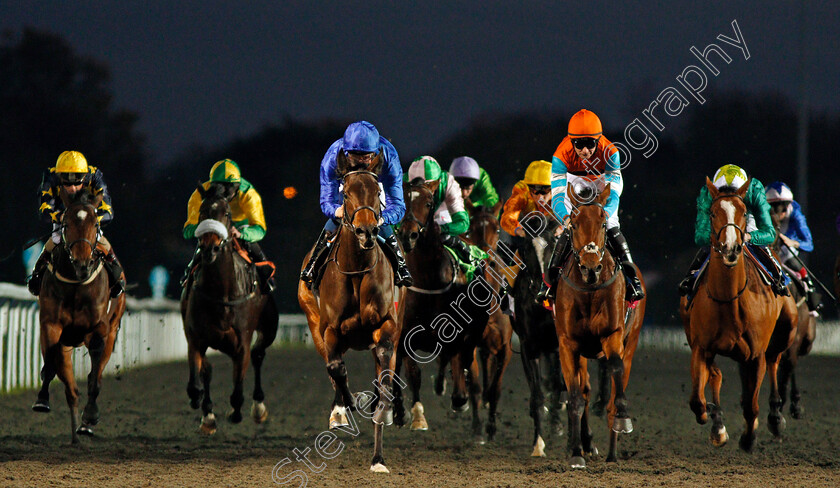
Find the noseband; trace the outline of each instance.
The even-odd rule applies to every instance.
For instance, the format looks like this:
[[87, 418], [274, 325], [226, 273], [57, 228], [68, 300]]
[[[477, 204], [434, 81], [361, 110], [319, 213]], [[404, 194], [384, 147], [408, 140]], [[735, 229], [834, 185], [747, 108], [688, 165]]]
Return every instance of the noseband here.
[[[353, 223], [358, 212], [364, 210], [370, 210], [374, 215], [377, 228], [380, 217], [380, 210], [376, 209], [371, 206], [358, 206], [349, 216], [345, 210], [342, 220], [342, 225], [349, 227], [355, 233], [356, 227]], [[347, 172], [342, 179], [343, 184], [344, 182], [343, 206], [346, 211], [346, 203], [348, 199], [348, 195], [346, 192], [346, 179], [348, 176], [357, 174], [362, 175], [368, 175], [372, 176], [378, 185], [378, 175], [374, 172], [362, 170]]]
[[[424, 235], [427, 229], [432, 223], [434, 217], [434, 213], [430, 207], [430, 209], [425, 222], [421, 223], [416, 217], [410, 208], [411, 206], [412, 199], [409, 198], [406, 212], [404, 217], [403, 222], [414, 222], [418, 226], [420, 235]], [[410, 190], [422, 191], [428, 195], [433, 203], [434, 199], [432, 192], [424, 186], [420, 185], [411, 185]]]
[[[593, 243], [586, 244], [579, 249], [576, 249], [573, 244], [571, 247], [572, 252], [577, 263], [580, 264], [581, 256], [583, 254], [595, 253], [598, 257], [598, 261], [600, 262], [605, 254], [606, 246], [606, 233], [607, 223], [605, 219], [602, 229], [605, 235], [604, 238], [604, 245], [599, 248], [594, 246]], [[572, 209], [572, 213], [582, 206], [598, 206], [604, 213], [605, 211], [603, 205], [594, 202], [576, 206]], [[575, 225], [570, 224], [568, 228], [570, 242], [574, 243], [573, 237]]]

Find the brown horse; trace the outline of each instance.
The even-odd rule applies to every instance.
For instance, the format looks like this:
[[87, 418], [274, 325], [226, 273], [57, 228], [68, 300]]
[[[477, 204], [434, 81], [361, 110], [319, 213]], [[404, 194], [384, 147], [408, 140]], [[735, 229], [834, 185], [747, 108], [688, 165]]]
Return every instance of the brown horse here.
[[[807, 299], [804, 286], [798, 273], [790, 269], [783, 264], [783, 268], [796, 283], [789, 287], [797, 308], [797, 326], [794, 341], [782, 356], [778, 371], [779, 392], [782, 403], [782, 410], [787, 399], [787, 392], [788, 382], [790, 382], [790, 412], [793, 418], [800, 419], [804, 414], [804, 408], [800, 403], [801, 395], [796, 383], [795, 371], [799, 358], [806, 355], [811, 351], [816, 335], [816, 317], [811, 315], [807, 303]], [[777, 237], [772, 246], [775, 252], [779, 255], [782, 241], [780, 237], [780, 221], [777, 214], [771, 211], [772, 222], [777, 233]]]
[[[101, 193], [93, 197], [85, 189], [71, 197], [62, 186], [60, 196], [66, 209], [61, 220], [61, 245], [54, 247], [51, 263], [43, 279], [39, 296], [40, 341], [44, 364], [41, 373], [42, 387], [32, 409], [41, 412], [50, 412], [49, 385], [56, 374], [65, 385], [65, 395], [70, 410], [72, 443], [79, 443], [78, 434], [91, 436], [100, 416], [96, 401], [100, 392], [102, 373], [111, 355], [125, 308], [125, 293], [114, 299], [109, 298], [109, 279], [104, 269], [102, 249], [97, 250], [99, 227], [96, 211], [104, 197]], [[78, 420], [78, 403], [79, 395], [74, 376], [70, 352], [83, 344], [87, 347], [91, 360], [91, 371], [88, 377], [88, 401], [83, 412], [81, 426]]]
[[[412, 391], [411, 430], [427, 430], [428, 426], [420, 397], [421, 373], [419, 365], [439, 358], [441, 369], [458, 357], [458, 364], [452, 368], [453, 390], [451, 398], [451, 409], [456, 412], [479, 408], [480, 392], [477, 377], [467, 377], [464, 367], [473, 363], [475, 349], [482, 341], [489, 315], [499, 306], [498, 297], [484, 279], [478, 278], [467, 284], [466, 277], [441, 242], [440, 226], [434, 221], [434, 194], [439, 182], [425, 183], [420, 177], [408, 184], [404, 184], [406, 199], [406, 214], [400, 226], [398, 235], [406, 250], [406, 260], [414, 281], [400, 304], [400, 318], [403, 328], [403, 339], [398, 350], [398, 369], [405, 363], [408, 374], [407, 381]], [[405, 412], [401, 389], [397, 389], [395, 403], [395, 420], [398, 425], [405, 425]], [[482, 424], [474, 411], [472, 428], [475, 441], [484, 442]], [[442, 393], [442, 381], [437, 389]]]
[[[233, 372], [234, 390], [230, 398], [231, 409], [227, 419], [234, 424], [242, 421], [241, 408], [244, 402], [243, 383], [249, 362], [253, 362], [255, 379], [251, 415], [256, 423], [263, 423], [268, 416], [261, 384], [261, 368], [266, 350], [274, 340], [278, 326], [278, 311], [273, 297], [260, 293], [256, 267], [246, 259], [236, 238], [232, 236], [231, 210], [221, 185], [211, 185], [207, 191], [199, 184], [198, 190], [202, 198], [196, 235], [199, 243], [200, 265], [184, 288], [181, 298], [181, 311], [186, 339], [188, 344], [189, 379], [187, 388], [191, 409], [203, 408], [200, 431], [209, 435], [216, 432], [217, 425], [210, 393], [212, 366], [206, 356], [207, 348], [217, 349], [232, 358], [234, 367]], [[252, 345], [252, 337], [256, 331], [258, 340]]]
[[[392, 395], [396, 361], [395, 349], [399, 343], [401, 330], [394, 304], [395, 300], [394, 282], [391, 264], [377, 242], [380, 206], [377, 170], [382, 164], [381, 153], [372, 164], [373, 170], [369, 171], [352, 167], [340, 150], [337, 157], [337, 173], [344, 183], [344, 217], [336, 239], [331, 248], [317, 295], [301, 280], [299, 284], [298, 301], [306, 315], [316, 349], [325, 361], [335, 392], [330, 421], [330, 429], [349, 426], [348, 411], [356, 410], [373, 421], [375, 442], [370, 471], [388, 473], [382, 453], [383, 427], [393, 422]], [[357, 407], [356, 400], [350, 391], [343, 355], [351, 348], [357, 350], [372, 350], [376, 369], [376, 386], [373, 401]], [[376, 406], [372, 414], [365, 414], [365, 408]], [[308, 253], [303, 264], [308, 261]]]
[[634, 430], [628, 412], [625, 393], [634, 353], [639, 339], [646, 303], [645, 298], [630, 308], [625, 302], [625, 283], [622, 272], [606, 247], [607, 214], [604, 208], [611, 187], [608, 183], [604, 190], [597, 196], [580, 197], [572, 185], [569, 192], [573, 208], [567, 230], [570, 234], [572, 254], [561, 272], [562, 279], [558, 282], [554, 308], [561, 366], [568, 391], [569, 442], [572, 456], [570, 462], [572, 468], [585, 468], [584, 454], [596, 454], [589, 423], [589, 405], [590, 387], [586, 361], [604, 355], [612, 380], [610, 400], [607, 406], [607, 421], [610, 438], [607, 462], [617, 461], [617, 433], [628, 433]]
[[[797, 318], [796, 305], [791, 297], [776, 296], [761, 280], [760, 271], [753, 265], [748, 265], [745, 247], [747, 209], [743, 199], [749, 187], [749, 181], [735, 192], [719, 191], [707, 177], [706, 185], [712, 199], [710, 210], [712, 253], [705, 272], [698, 286], [696, 295], [688, 308], [688, 297], [682, 297], [680, 311], [691, 352], [692, 393], [689, 403], [698, 423], [705, 424], [712, 415], [711, 443], [722, 447], [730, 438], [723, 423], [720, 396], [722, 374], [715, 362], [715, 355], [727, 356], [738, 362], [742, 386], [741, 404], [746, 427], [738, 443], [743, 450], [750, 451], [755, 443], [759, 406], [758, 399], [760, 387], [766, 370], [769, 376], [771, 389], [768, 428], [777, 438], [785, 426], [777, 380], [777, 370], [782, 353], [790, 346], [796, 330]], [[707, 404], [704, 391], [708, 381], [712, 390], [712, 403]]]

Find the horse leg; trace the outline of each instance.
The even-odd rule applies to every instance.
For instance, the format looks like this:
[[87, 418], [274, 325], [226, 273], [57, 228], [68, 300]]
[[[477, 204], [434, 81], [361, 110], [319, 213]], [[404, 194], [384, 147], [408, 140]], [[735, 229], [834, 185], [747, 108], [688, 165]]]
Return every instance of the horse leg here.
[[[400, 427], [404, 426], [406, 421], [405, 416], [405, 405], [404, 407], [402, 380], [394, 387], [394, 398], [393, 402], [394, 414], [394, 421], [397, 426]], [[398, 346], [395, 355], [395, 376], [399, 377], [405, 357], [402, 352], [402, 347]]]
[[565, 382], [561, 371], [558, 353], [555, 351], [546, 355], [549, 367], [549, 380], [550, 400], [549, 411], [551, 432], [558, 436], [562, 436], [565, 432], [563, 420], [561, 417], [561, 413], [566, 407], [568, 400], [568, 394]]
[[475, 365], [480, 367], [480, 371], [482, 392], [481, 407], [489, 408], [490, 399], [492, 392], [490, 391], [492, 382], [491, 379], [496, 372], [495, 361], [496, 353], [488, 349], [486, 345], [482, 344], [478, 349], [478, 357]]
[[244, 403], [244, 380], [250, 361], [250, 348], [245, 344], [250, 344], [250, 337], [248, 337], [240, 343], [240, 350], [236, 351], [232, 358], [233, 362], [233, 378], [234, 388], [230, 398], [230, 403], [232, 410], [228, 412], [227, 419], [232, 423], [236, 424], [241, 422], [243, 418], [241, 408]]
[[512, 351], [509, 344], [505, 344], [498, 353], [489, 358], [493, 361], [492, 376], [487, 388], [487, 401], [489, 405], [488, 418], [486, 429], [489, 441], [493, 441], [497, 430], [496, 423], [497, 411], [502, 389], [502, 378], [510, 362]]
[[327, 370], [329, 375], [335, 383], [337, 390], [341, 394], [344, 405], [351, 410], [355, 410], [355, 400], [352, 395], [349, 386], [347, 369], [344, 361], [338, 349], [339, 340], [332, 328], [327, 328], [324, 335], [324, 344], [328, 359], [327, 364]]
[[529, 413], [533, 420], [534, 424], [533, 447], [531, 457], [545, 457], [544, 451], [545, 443], [541, 435], [541, 426], [542, 414], [544, 407], [544, 398], [542, 390], [539, 359], [539, 353], [536, 351], [530, 351], [527, 343], [524, 340], [521, 344], [521, 358], [526, 378], [530, 391]]
[[199, 352], [191, 342], [188, 342], [188, 349], [189, 377], [187, 388], [187, 392], [190, 399], [190, 407], [195, 410], [200, 407], [204, 392], [199, 381], [199, 375], [202, 368], [202, 364], [203, 352]]
[[598, 390], [595, 401], [592, 406], [592, 412], [599, 417], [603, 416], [608, 400], [612, 396], [609, 391], [610, 387], [609, 367], [606, 357], [598, 358]]
[[482, 393], [482, 389], [480, 381], [479, 368], [478, 363], [475, 359], [475, 349], [469, 353], [461, 354], [461, 363], [470, 365], [466, 376], [470, 405], [472, 409], [472, 434], [475, 443], [482, 445], [486, 442], [483, 435], [483, 424], [480, 417], [480, 412]]
[[47, 332], [40, 335], [41, 350], [44, 364], [41, 370], [41, 375], [42, 385], [32, 409], [37, 412], [50, 413], [49, 388], [50, 384], [57, 374], [56, 367], [55, 348], [60, 348], [61, 346], [57, 344], [60, 333], [60, 329], [49, 327], [41, 329]]
[[571, 452], [570, 466], [574, 469], [580, 469], [586, 467], [582, 442], [582, 419], [585, 408], [585, 400], [583, 396], [582, 371], [585, 360], [573, 348], [573, 344], [562, 344], [568, 340], [562, 337], [559, 355], [563, 373], [569, 393], [569, 400], [567, 408], [569, 423], [569, 448]]
[[200, 428], [201, 432], [208, 435], [215, 434], [217, 426], [216, 419], [213, 411], [213, 403], [211, 399], [211, 394], [210, 385], [212, 378], [212, 365], [207, 359], [203, 350], [200, 353], [200, 374], [204, 389], [204, 393], [202, 403], [202, 416]]
[[259, 323], [259, 328], [257, 331], [257, 340], [251, 349], [251, 360], [254, 370], [255, 381], [252, 399], [251, 416], [255, 423], [262, 423], [266, 421], [268, 417], [268, 411], [264, 404], [264, 394], [261, 383], [261, 369], [265, 356], [266, 350], [273, 342], [276, 336], [278, 326], [276, 306], [273, 299], [269, 299], [264, 306]]
[[377, 378], [376, 383], [376, 395], [378, 399], [376, 409], [372, 418], [374, 425], [374, 455], [371, 462], [370, 470], [374, 472], [388, 473], [383, 454], [383, 436], [384, 426], [393, 424], [393, 387], [396, 364], [395, 344], [392, 338], [399, 333], [394, 320], [387, 320], [380, 329], [374, 332], [376, 367]]
[[412, 402], [411, 415], [412, 419], [410, 427], [412, 431], [417, 430], [424, 431], [429, 429], [424, 413], [424, 408], [421, 402], [420, 392], [422, 377], [422, 373], [418, 364], [411, 358], [407, 356], [405, 359], [406, 371], [408, 378], [408, 382], [412, 392]]
[[765, 368], [765, 360], [763, 355], [759, 355], [757, 359], [749, 360], [739, 364], [739, 369], [742, 385], [742, 394], [741, 403], [746, 426], [745, 431], [741, 436], [739, 441], [739, 445], [745, 452], [750, 452], [753, 448], [756, 436], [756, 429], [758, 428], [759, 392], [763, 375]]
[[334, 400], [332, 404], [331, 412], [329, 420], [329, 427], [331, 430], [341, 427], [349, 427], [350, 425], [342, 395], [334, 380], [330, 377], [330, 381], [334, 391]]
[[469, 355], [465, 352], [458, 352], [450, 359], [453, 384], [453, 391], [451, 397], [451, 410], [456, 413], [467, 411], [470, 407], [469, 402], [469, 396], [466, 383], [466, 372], [465, 367], [470, 367], [472, 356], [472, 351], [469, 351]]
[[705, 388], [709, 378], [709, 370], [703, 350], [696, 348], [692, 349], [691, 362], [692, 390], [689, 402], [690, 407], [696, 417], [696, 421], [703, 426], [708, 420], [707, 407], [705, 397]]
[[435, 395], [440, 396], [444, 395], [446, 388], [446, 380], [447, 366], [449, 366], [449, 362], [444, 360], [440, 355], [438, 358], [438, 370], [437, 374], [434, 378], [433, 389]]
[[710, 439], [713, 445], [720, 447], [726, 444], [730, 440], [724, 424], [720, 398], [720, 391], [722, 383], [722, 372], [712, 359], [707, 365], [709, 372], [709, 383], [712, 393], [712, 402], [707, 404], [708, 414], [711, 416], [712, 422], [711, 434]]
[[82, 424], [79, 429], [79, 433], [86, 435], [93, 436], [93, 432], [92, 427], [98, 423], [100, 416], [98, 406], [96, 402], [101, 389], [102, 374], [112, 352], [116, 333], [116, 329], [114, 332], [104, 339], [98, 335], [94, 334], [87, 346], [91, 360], [91, 370], [88, 376], [88, 400], [82, 416]]
[[800, 419], [804, 417], [804, 407], [802, 407], [800, 403], [801, 397], [800, 392], [797, 386], [795, 376], [795, 368], [796, 364], [792, 362], [790, 369], [790, 375], [791, 391], [790, 400], [791, 398], [790, 412], [794, 419]]
[[782, 402], [779, 394], [777, 374], [778, 368], [778, 360], [776, 361], [767, 361], [766, 368], [770, 383], [770, 395], [769, 402], [770, 410], [768, 414], [768, 428], [775, 438], [781, 438], [781, 433], [785, 428], [786, 422], [782, 413]]
[[78, 421], [78, 407], [79, 391], [76, 384], [71, 357], [72, 349], [63, 347], [59, 344], [55, 344], [51, 349], [53, 358], [52, 360], [55, 361], [57, 374], [60, 379], [65, 385], [65, 395], [70, 412], [71, 428], [71, 442], [76, 445], [79, 442], [78, 431], [79, 426]]
[[592, 441], [593, 437], [591, 428], [589, 408], [591, 392], [591, 388], [588, 371], [587, 360], [581, 357], [580, 381], [581, 391], [584, 406], [581, 418], [581, 425], [580, 429], [581, 435], [581, 443], [584, 454], [592, 456], [596, 456], [600, 453]]

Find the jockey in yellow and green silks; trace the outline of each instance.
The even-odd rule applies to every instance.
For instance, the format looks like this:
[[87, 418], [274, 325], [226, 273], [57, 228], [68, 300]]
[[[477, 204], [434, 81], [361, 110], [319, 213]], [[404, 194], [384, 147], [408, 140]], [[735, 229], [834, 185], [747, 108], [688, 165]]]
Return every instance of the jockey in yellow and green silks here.
[[88, 164], [84, 155], [77, 151], [64, 151], [59, 156], [55, 166], [44, 171], [39, 191], [40, 195], [39, 215], [42, 221], [52, 225], [53, 233], [45, 244], [27, 283], [30, 292], [35, 295], [39, 294], [43, 275], [47, 267], [53, 250], [61, 240], [61, 221], [65, 207], [58, 193], [63, 189], [67, 195], [72, 196], [84, 189], [88, 191], [94, 196], [103, 194], [102, 201], [96, 210], [100, 227], [97, 234], [97, 249], [104, 254], [104, 262], [109, 274], [112, 299], [124, 292], [125, 282], [122, 276], [123, 271], [110, 243], [102, 233], [101, 228], [113, 220], [113, 210], [111, 206], [111, 198], [101, 170]]
[[[268, 261], [257, 242], [264, 238], [267, 228], [261, 197], [252, 184], [241, 176], [241, 172], [237, 163], [230, 159], [224, 159], [216, 162], [211, 168], [208, 181], [202, 183], [204, 190], [208, 190], [211, 185], [221, 185], [224, 189], [230, 207], [233, 226], [232, 233], [239, 241], [241, 247], [247, 251], [252, 260], [256, 263]], [[201, 195], [196, 189], [191, 196], [188, 203], [188, 217], [183, 228], [183, 235], [185, 239], [191, 239], [195, 237], [195, 231], [199, 223], [199, 213], [202, 201]], [[198, 248], [187, 268], [185, 275], [180, 283], [184, 284], [197, 260]], [[273, 289], [273, 283], [270, 277], [263, 275], [263, 268], [257, 267], [265, 283], [264, 288]]]

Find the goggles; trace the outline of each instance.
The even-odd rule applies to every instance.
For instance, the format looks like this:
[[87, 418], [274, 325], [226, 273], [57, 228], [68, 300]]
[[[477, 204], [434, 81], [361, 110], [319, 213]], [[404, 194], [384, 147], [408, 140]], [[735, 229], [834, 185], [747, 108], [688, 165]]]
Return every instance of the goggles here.
[[592, 149], [596, 147], [600, 137], [596, 139], [594, 138], [585, 137], [583, 138], [578, 138], [572, 139], [572, 143], [575, 148], [580, 150], [585, 148]]
[[476, 182], [476, 180], [471, 178], [461, 177], [454, 177], [455, 181], [458, 183], [461, 188], [465, 188], [474, 185]]
[[551, 191], [550, 185], [528, 185], [529, 191], [536, 195], [548, 195]]
[[82, 184], [86, 173], [59, 173], [59, 179], [62, 186], [72, 186]]

